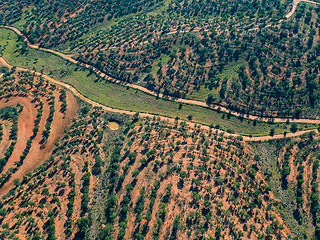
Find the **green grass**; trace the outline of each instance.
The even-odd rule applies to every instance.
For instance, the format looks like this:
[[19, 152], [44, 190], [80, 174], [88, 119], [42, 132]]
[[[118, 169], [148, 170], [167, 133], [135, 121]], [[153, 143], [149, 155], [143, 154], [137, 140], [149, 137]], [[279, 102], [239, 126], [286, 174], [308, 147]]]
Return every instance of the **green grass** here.
[[22, 31], [24, 27], [23, 28], [24, 24], [26, 24], [28, 18], [29, 19], [31, 18], [27, 16], [32, 16], [32, 10], [36, 9], [35, 8], [34, 6], [29, 6], [27, 7], [26, 7], [22, 10], [23, 12], [22, 16], [20, 20], [12, 24], [13, 26], [17, 28], [21, 31]]
[[[3, 56], [10, 65], [22, 67], [32, 70], [43, 71], [43, 73], [56, 79], [74, 86], [77, 90], [85, 96], [95, 101], [107, 106], [118, 109], [149, 113], [172, 117], [179, 117], [186, 120], [189, 115], [193, 115], [193, 121], [208, 125], [220, 125], [221, 129], [245, 135], [251, 135], [255, 136], [268, 135], [271, 128], [275, 128], [275, 133], [284, 133], [286, 124], [271, 125], [264, 122], [258, 122], [257, 126], [253, 126], [253, 122], [248, 120], [241, 121], [239, 118], [233, 116], [229, 119], [222, 113], [206, 108], [193, 105], [184, 104], [181, 110], [179, 110], [179, 104], [175, 102], [157, 98], [143, 92], [117, 84], [103, 82], [97, 82], [97, 75], [91, 74], [88, 70], [78, 66], [56, 55], [30, 48], [28, 48], [28, 52], [24, 55], [19, 54], [17, 50], [18, 38], [14, 32], [8, 29], [0, 28], [0, 43]], [[314, 128], [317, 126], [310, 124], [300, 124], [300, 128]]]
[[296, 202], [296, 193], [295, 184], [289, 183], [288, 187], [286, 188], [282, 186], [281, 168], [279, 164], [280, 153], [287, 144], [290, 144], [291, 140], [281, 139], [282, 140], [277, 140], [265, 142], [260, 143], [256, 142], [251, 143], [253, 151], [261, 156], [261, 160], [259, 164], [263, 173], [268, 173], [270, 177], [266, 181], [271, 188], [272, 193], [274, 194], [275, 198], [279, 200], [281, 204], [275, 207], [279, 212], [285, 224], [298, 239], [311, 239], [308, 233], [313, 228], [309, 226], [312, 225], [311, 221], [310, 216], [307, 212], [303, 213], [303, 224], [299, 225], [295, 219], [293, 213], [297, 209]]
[[210, 92], [211, 93], [212, 93], [214, 97], [219, 98], [219, 90], [214, 88], [213, 90], [209, 90], [207, 87], [203, 86], [201, 86], [199, 90], [199, 91], [194, 90], [186, 95], [186, 98], [189, 99], [194, 100], [201, 101], [205, 102]]
[[241, 65], [246, 65], [246, 62], [243, 57], [236, 61], [231, 62], [226, 66], [225, 66], [222, 72], [218, 76], [222, 79], [226, 78], [230, 80], [234, 78], [238, 78], [238, 74], [237, 72]]
[[164, 54], [162, 54], [154, 63], [152, 67], [151, 72], [154, 75], [156, 75], [157, 71], [161, 68], [157, 65], [161, 62], [162, 66], [166, 66], [170, 59], [170, 57], [168, 55]]
[[[233, 79], [234, 78], [238, 78], [238, 74], [237, 71], [240, 67], [242, 65], [246, 65], [246, 62], [243, 57], [238, 60], [239, 61], [234, 61], [224, 67], [223, 71], [218, 76], [221, 80], [225, 78], [229, 80]], [[188, 99], [202, 101], [206, 101], [208, 95], [210, 93], [214, 94], [212, 95], [218, 99], [219, 99], [219, 90], [217, 89], [210, 90], [206, 87], [202, 85], [199, 91], [193, 91], [187, 94], [186, 98]]]

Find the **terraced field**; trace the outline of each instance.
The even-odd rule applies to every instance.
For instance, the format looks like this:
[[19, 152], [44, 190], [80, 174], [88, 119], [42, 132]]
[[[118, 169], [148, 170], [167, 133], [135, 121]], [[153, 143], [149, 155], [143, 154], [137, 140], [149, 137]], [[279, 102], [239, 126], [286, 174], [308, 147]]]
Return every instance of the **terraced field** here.
[[[145, 93], [139, 90], [135, 90], [119, 83], [117, 84], [108, 81], [95, 74], [88, 69], [64, 59], [51, 53], [31, 48], [24, 54], [20, 54], [17, 45], [24, 43], [18, 40], [17, 35], [12, 31], [0, 28], [3, 35], [0, 35], [0, 43], [3, 47], [3, 58], [10, 64], [24, 70], [35, 70], [40, 71], [48, 76], [55, 81], [66, 83], [74, 87], [82, 95], [91, 100], [90, 103], [96, 102], [114, 109], [123, 110], [128, 113], [128, 111], [160, 115], [173, 118], [177, 117], [186, 120], [192, 120], [197, 123], [213, 126], [230, 133], [234, 133], [249, 136], [267, 136], [273, 128], [275, 134], [282, 134], [290, 131], [286, 123], [288, 119], [272, 118], [260, 118], [252, 116], [247, 116], [222, 107], [211, 109], [203, 103], [196, 105], [186, 100], [187, 103], [171, 101], [167, 98], [159, 98], [159, 96], [153, 96], [154, 93], [150, 92]], [[315, 129], [320, 120], [305, 120], [290, 120], [296, 122], [301, 122], [298, 127], [299, 130]]]
[[0, 0], [0, 239], [29, 240], [81, 239], [85, 240], [200, 239], [216, 240], [223, 239], [320, 239], [320, 188], [318, 182], [320, 175], [320, 122], [319, 117], [320, 95], [320, 3], [306, 0], [246, 0], [232, 1], [132, 0], [96, 1], [57, 0], [29, 1]]
[[[287, 224], [291, 225], [276, 206], [277, 200], [270, 191], [267, 182], [263, 181], [264, 172], [252, 147], [257, 145], [249, 145], [243, 141], [243, 137], [230, 134], [192, 123], [148, 114], [124, 114], [108, 112], [98, 105], [92, 108], [88, 103], [78, 100], [61, 86], [54, 84], [41, 75], [2, 66], [0, 112], [2, 127], [2, 137], [0, 148], [6, 150], [1, 160], [2, 172], [0, 193], [2, 197], [0, 213], [2, 226], [1, 233], [2, 238], [14, 238], [25, 239], [31, 238], [65, 239], [80, 238], [103, 239], [108, 236], [115, 238], [161, 238], [191, 238], [202, 236], [257, 238], [263, 236], [287, 238], [294, 234]], [[241, 203], [242, 208], [234, 208], [235, 202]], [[226, 223], [230, 224], [227, 229], [221, 227]], [[110, 128], [116, 123], [120, 129]], [[311, 139], [317, 133], [309, 133]], [[243, 189], [241, 196], [237, 189]]]
[[[8, 131], [5, 131], [0, 148], [7, 152], [9, 148], [5, 149], [8, 144], [14, 149], [9, 154], [4, 157], [2, 165], [1, 192], [1, 196], [5, 195], [12, 186], [15, 179], [21, 179], [27, 173], [39, 166], [44, 160], [48, 158], [56, 143], [63, 135], [65, 127], [70, 123], [77, 110], [77, 101], [72, 94], [67, 93], [65, 99], [68, 103], [66, 107], [62, 108], [63, 103], [59, 100], [61, 88], [58, 88], [54, 85], [50, 86], [49, 83], [44, 81], [42, 77], [37, 77], [27, 72], [18, 72], [20, 73], [7, 72], [2, 77], [0, 108], [13, 107], [17, 112], [15, 122], [11, 124], [11, 129], [8, 136]], [[15, 137], [11, 136], [15, 130]]]

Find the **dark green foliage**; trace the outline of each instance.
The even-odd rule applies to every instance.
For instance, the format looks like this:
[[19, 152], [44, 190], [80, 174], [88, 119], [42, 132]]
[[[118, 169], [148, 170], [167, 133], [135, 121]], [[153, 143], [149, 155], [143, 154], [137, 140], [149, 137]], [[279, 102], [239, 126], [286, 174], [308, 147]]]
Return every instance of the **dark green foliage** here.
[[283, 160], [282, 175], [282, 179], [285, 180], [286, 180], [287, 177], [290, 173], [290, 161], [289, 163], [290, 159], [291, 153], [287, 151], [284, 156]]
[[91, 224], [91, 222], [89, 218], [87, 217], [83, 217], [79, 219], [76, 222], [77, 225], [80, 233], [84, 234], [89, 228]]
[[171, 195], [172, 184], [168, 184], [166, 188], [166, 192], [164, 196], [162, 201], [165, 203], [168, 203], [169, 201], [169, 199]]
[[32, 140], [28, 140], [26, 146], [26, 147], [23, 152], [21, 156], [20, 155], [20, 160], [19, 165], [22, 165], [23, 163], [23, 161], [26, 157], [30, 150], [32, 144]]
[[275, 130], [276, 129], [272, 128], [271, 127], [269, 135], [272, 136], [274, 136]]
[[10, 120], [12, 121], [17, 117], [18, 113], [17, 108], [12, 106], [8, 106], [8, 107], [1, 108], [0, 111], [0, 118], [4, 120]]
[[210, 106], [213, 102], [214, 104], [215, 99], [216, 100], [213, 95], [214, 94], [210, 93], [207, 98], [206, 101], [207, 105]]
[[12, 153], [15, 147], [16, 142], [11, 142], [10, 146], [8, 148], [4, 154], [5, 157], [0, 159], [0, 172], [1, 172], [6, 164]]
[[95, 158], [95, 163], [92, 169], [92, 174], [95, 175], [99, 175], [101, 172], [102, 163], [102, 159], [101, 159], [100, 155], [97, 155]]
[[54, 218], [51, 216], [46, 224], [47, 224], [48, 227], [47, 228], [48, 240], [56, 240], [57, 238], [55, 236], [56, 231], [55, 229]]
[[33, 130], [33, 136], [30, 138], [34, 138], [37, 134], [39, 130], [39, 125], [42, 117], [43, 111], [43, 106], [42, 104], [38, 110], [36, 117], [35, 124]]
[[[315, 159], [313, 163], [313, 167], [312, 170], [313, 170], [312, 177], [313, 175], [312, 182], [312, 186], [311, 201], [311, 205], [310, 210], [313, 217], [313, 221], [315, 225], [318, 221], [319, 216], [320, 212], [319, 213], [320, 208], [319, 201], [319, 194], [317, 178], [317, 173], [319, 166], [319, 159]], [[318, 233], [317, 229], [315, 235], [319, 235], [319, 231]]]
[[46, 129], [43, 131], [42, 136], [42, 140], [40, 141], [42, 144], [46, 143], [50, 135], [52, 121], [53, 121], [54, 114], [55, 110], [54, 104], [55, 102], [53, 98], [51, 103], [49, 115], [46, 122], [45, 127]]
[[90, 199], [89, 194], [89, 190], [91, 174], [88, 172], [86, 172], [82, 179], [83, 181], [83, 186], [81, 190], [81, 191], [83, 194], [81, 204], [81, 208], [83, 212], [87, 212], [88, 208], [88, 206]]
[[0, 66], [0, 73], [8, 73], [9, 72], [9, 68], [6, 66]]
[[145, 188], [143, 187], [140, 191], [140, 195], [136, 203], [136, 208], [135, 206], [134, 212], [138, 215], [140, 215], [142, 212], [144, 208], [145, 196]]
[[114, 231], [113, 226], [112, 224], [108, 224], [100, 231], [98, 239], [105, 240], [113, 240], [113, 239], [112, 235]]
[[1, 122], [0, 124], [0, 143], [2, 141], [3, 137], [3, 126]]
[[74, 200], [76, 193], [74, 183], [75, 185], [75, 178], [73, 173], [72, 172], [70, 180], [70, 184], [72, 187], [68, 195], [68, 199], [69, 201], [67, 205], [68, 208], [67, 213], [67, 217], [70, 218], [71, 218], [72, 214], [73, 214]]
[[290, 129], [291, 132], [294, 133], [298, 130], [297, 123], [292, 123]]
[[19, 114], [17, 108], [12, 106], [7, 106], [9, 107], [5, 107], [1, 109], [0, 110], [0, 118], [4, 120], [7, 120], [12, 121], [12, 124], [10, 132], [10, 136], [9, 136], [11, 140], [17, 140], [18, 126], [18, 116]]
[[60, 92], [59, 100], [62, 102], [61, 105], [60, 112], [65, 113], [66, 113], [67, 106], [66, 95], [66, 91], [63, 89], [61, 89]]

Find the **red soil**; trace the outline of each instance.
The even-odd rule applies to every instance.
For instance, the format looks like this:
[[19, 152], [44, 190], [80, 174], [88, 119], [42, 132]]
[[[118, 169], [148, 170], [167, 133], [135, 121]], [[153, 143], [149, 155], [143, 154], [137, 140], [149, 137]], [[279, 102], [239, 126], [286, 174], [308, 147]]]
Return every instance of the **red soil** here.
[[[42, 138], [42, 132], [45, 128], [46, 120], [49, 114], [50, 107], [44, 100], [43, 115], [40, 122], [40, 126], [38, 134], [32, 141], [32, 145], [29, 152], [22, 165], [11, 177], [9, 181], [5, 183], [0, 192], [0, 196], [6, 194], [12, 186], [14, 179], [19, 179], [21, 180], [26, 173], [31, 171], [40, 165], [45, 160], [49, 157], [55, 146], [55, 143], [64, 135], [64, 130], [70, 123], [73, 118], [76, 114], [78, 108], [76, 98], [69, 92], [67, 92], [67, 108], [66, 115], [60, 112], [60, 104], [58, 101], [58, 91], [55, 91], [55, 104], [56, 108], [51, 126], [51, 133], [46, 144], [42, 148], [40, 142]], [[29, 96], [27, 97], [20, 97], [16, 96], [11, 98], [7, 102], [4, 98], [0, 100], [0, 108], [7, 106], [19, 104], [23, 106], [23, 111], [20, 113], [18, 121], [18, 136], [15, 148], [4, 169], [4, 174], [9, 169], [15, 167], [14, 163], [19, 160], [26, 146], [27, 142], [33, 133], [32, 130], [34, 126], [34, 123], [37, 112], [36, 104], [32, 102], [33, 98]], [[0, 144], [1, 147], [4, 144]]]

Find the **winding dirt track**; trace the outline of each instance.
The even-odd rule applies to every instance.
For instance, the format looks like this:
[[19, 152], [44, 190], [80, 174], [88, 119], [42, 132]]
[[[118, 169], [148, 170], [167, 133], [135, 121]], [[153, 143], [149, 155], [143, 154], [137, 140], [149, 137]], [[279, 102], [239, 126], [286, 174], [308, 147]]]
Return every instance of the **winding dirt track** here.
[[302, 2], [310, 3], [313, 4], [320, 5], [320, 3], [312, 1], [306, 0], [293, 0], [293, 6], [291, 11], [285, 16], [287, 19], [291, 17], [295, 12], [299, 3]]
[[[78, 64], [87, 68], [90, 68], [101, 77], [116, 82], [120, 82], [110, 77], [96, 68], [90, 65], [81, 63], [77, 60], [73, 59], [71, 55], [67, 55], [50, 49], [41, 48], [37, 45], [31, 44], [25, 36], [17, 29], [13, 27], [7, 26], [3, 26], [14, 31], [19, 35], [22, 36], [27, 43], [29, 47], [30, 47], [55, 54], [59, 56], [76, 64]], [[199, 101], [180, 98], [174, 98], [165, 96], [161, 93], [159, 94], [144, 87], [135, 84], [123, 83], [126, 86], [142, 91], [151, 95], [156, 96], [174, 101], [183, 103], [196, 105], [204, 107], [209, 107], [205, 102]], [[218, 108], [222, 111], [227, 113], [231, 112], [232, 115], [237, 116], [242, 116], [248, 119], [254, 120], [254, 119], [267, 122], [271, 120], [271, 118], [273, 122], [285, 122], [288, 120], [285, 118], [274, 118], [260, 117], [248, 114], [244, 115], [240, 113], [235, 111], [231, 111], [231, 110], [225, 107], [217, 105], [211, 105], [210, 107], [213, 109], [218, 109]], [[312, 119], [290, 119], [290, 122], [320, 124], [320, 120]], [[71, 88], [69, 85], [65, 84], [67, 88]], [[306, 0], [294, 0], [297, 1], [308, 1]], [[28, 69], [22, 69], [25, 71]], [[128, 112], [127, 110], [123, 112]], [[93, 103], [90, 104], [94, 105]], [[310, 2], [313, 3], [315, 2]]]
[[[73, 87], [65, 83], [56, 80], [46, 75], [44, 75], [38, 72], [32, 71], [19, 67], [15, 67], [19, 71], [24, 71], [33, 72], [37, 75], [41, 76], [47, 80], [51, 81], [53, 83], [61, 86], [67, 89], [82, 100], [94, 106], [99, 107], [107, 111], [125, 114], [133, 115], [137, 112], [116, 109], [108, 107], [96, 102], [89, 99], [84, 96]], [[233, 137], [241, 136], [244, 141], [263, 141], [275, 139], [280, 139], [285, 137], [289, 138], [292, 137], [296, 137], [309, 132], [316, 131], [313, 129], [311, 130], [299, 131], [295, 133], [287, 133], [286, 136], [282, 134], [271, 136], [267, 136], [253, 137], [243, 136], [236, 134], [231, 134], [220, 130], [216, 130], [220, 133], [224, 132], [223, 133], [227, 136], [235, 136]], [[172, 122], [176, 121], [172, 118], [159, 116], [147, 113], [139, 113], [139, 116], [144, 117], [154, 117], [154, 116], [158, 117], [162, 120]], [[201, 125], [202, 128], [209, 130], [210, 128], [209, 126], [198, 124], [200, 123], [187, 122], [190, 127], [195, 127], [195, 125]], [[12, 66], [7, 63], [1, 56], [0, 59], [0, 63], [12, 69]]]
[[[67, 55], [57, 51], [51, 49], [41, 48], [38, 45], [32, 44], [29, 41], [17, 28], [9, 26], [2, 26], [12, 30], [26, 41], [29, 47], [52, 53], [57, 55], [76, 64], [78, 64], [87, 68], [90, 68], [101, 77], [116, 82], [120, 82], [101, 72], [96, 68], [88, 64], [84, 64], [72, 58], [72, 55]], [[35, 72], [37, 75], [41, 75], [45, 78], [54, 83], [62, 86], [70, 90], [70, 91], [81, 99], [95, 106], [101, 107], [106, 110], [109, 111], [133, 115], [135, 112], [128, 111], [110, 108], [93, 101], [85, 97], [74, 88], [68, 84], [55, 80], [48, 76], [40, 74], [42, 73]], [[125, 85], [134, 88], [154, 96], [157, 96], [161, 98], [165, 98], [174, 101], [183, 103], [196, 105], [204, 107], [209, 107], [205, 102], [180, 98], [174, 98], [162, 95], [162, 93], [158, 94], [144, 87], [134, 84], [123, 84]], [[231, 111], [227, 108], [222, 106], [216, 105], [209, 106], [213, 109], [219, 109], [225, 113], [231, 112], [232, 115], [237, 116], [242, 116], [248, 119], [254, 120], [254, 119], [267, 122], [271, 120], [279, 123], [288, 121], [286, 118], [272, 118], [260, 117], [248, 114], [244, 115], [240, 113], [235, 111]], [[270, 139], [282, 138], [285, 137], [281, 134], [270, 137], [272, 136], [254, 137], [244, 137], [244, 140], [249, 141], [269, 140]], [[293, 8], [286, 16], [287, 19], [291, 17], [295, 12], [299, 3], [303, 1], [309, 3], [316, 4], [320, 4], [320, 3], [315, 2], [307, 0], [293, 0]], [[290, 122], [303, 123], [320, 124], [320, 120], [316, 119], [290, 119]], [[308, 130], [306, 131], [301, 131], [294, 133], [288, 133], [286, 137], [294, 137], [314, 130]], [[2, 58], [0, 58], [0, 61], [7, 66], [12, 67]], [[141, 116], [155, 116], [151, 114], [141, 113]], [[18, 70], [25, 71], [30, 71], [30, 70], [18, 67], [17, 68]]]

